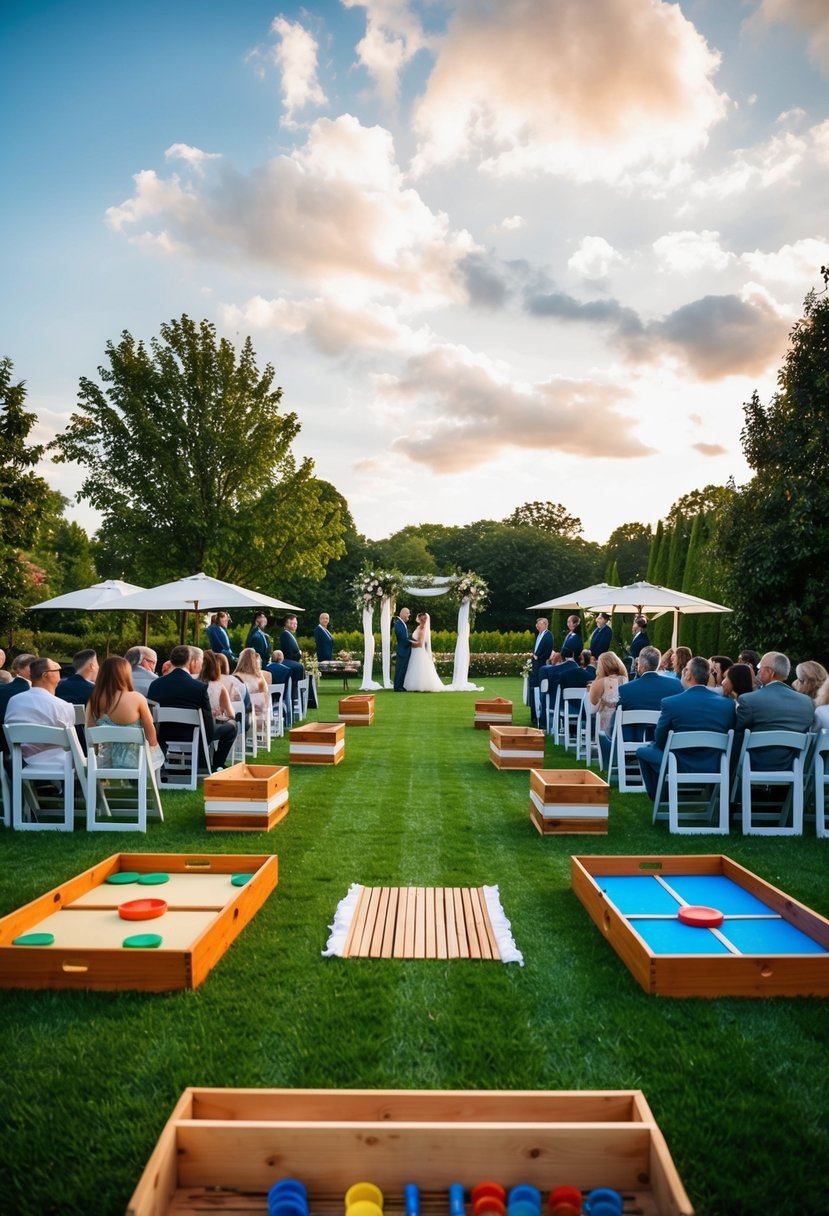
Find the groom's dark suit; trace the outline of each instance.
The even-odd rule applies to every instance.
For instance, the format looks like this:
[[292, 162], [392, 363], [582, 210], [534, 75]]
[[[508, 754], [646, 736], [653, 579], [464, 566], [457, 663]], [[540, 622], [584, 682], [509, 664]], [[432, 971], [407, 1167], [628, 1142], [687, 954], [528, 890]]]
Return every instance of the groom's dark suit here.
[[394, 682], [394, 691], [405, 691], [404, 682], [411, 653], [411, 640], [406, 624], [397, 616], [394, 622], [394, 630], [397, 648], [396, 662]]

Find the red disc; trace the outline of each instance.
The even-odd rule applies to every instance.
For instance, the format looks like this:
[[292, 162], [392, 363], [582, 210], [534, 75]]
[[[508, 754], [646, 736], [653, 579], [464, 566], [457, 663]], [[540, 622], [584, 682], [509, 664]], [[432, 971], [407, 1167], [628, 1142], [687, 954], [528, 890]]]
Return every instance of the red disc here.
[[550, 1216], [581, 1216], [582, 1210], [581, 1205], [575, 1206], [568, 1202], [563, 1202], [559, 1201], [550, 1209]]
[[125, 902], [118, 906], [119, 918], [130, 921], [148, 920], [160, 917], [166, 912], [168, 906], [166, 900], [155, 898], [145, 898]]
[[724, 914], [713, 907], [685, 905], [678, 910], [678, 919], [683, 923], [695, 927], [715, 928], [721, 925], [724, 919]]
[[485, 1197], [493, 1197], [498, 1199], [504, 1203], [506, 1199], [506, 1192], [504, 1187], [497, 1182], [489, 1181], [483, 1181], [472, 1187], [471, 1196], [473, 1204], [480, 1198]]
[[561, 1185], [552, 1190], [549, 1197], [549, 1207], [551, 1212], [560, 1205], [565, 1204], [570, 1205], [580, 1212], [582, 1204], [582, 1196], [580, 1190], [572, 1186], [566, 1185]]
[[486, 1214], [492, 1214], [492, 1216], [506, 1216], [506, 1205], [504, 1201], [495, 1194], [479, 1194], [478, 1198], [473, 1201], [473, 1216], [486, 1216]]

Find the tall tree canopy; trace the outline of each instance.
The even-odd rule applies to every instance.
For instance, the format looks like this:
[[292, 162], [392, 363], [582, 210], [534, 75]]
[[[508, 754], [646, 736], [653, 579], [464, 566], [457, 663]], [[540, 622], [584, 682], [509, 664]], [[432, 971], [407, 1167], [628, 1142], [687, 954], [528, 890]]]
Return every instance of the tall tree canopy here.
[[150, 584], [201, 570], [235, 582], [254, 581], [263, 591], [295, 576], [322, 577], [329, 561], [343, 553], [344, 522], [341, 507], [314, 477], [311, 460], [295, 461], [290, 448], [300, 429], [296, 414], [281, 411], [282, 389], [274, 385], [275, 371], [270, 364], [260, 373], [249, 337], [238, 352], [206, 319], [197, 324], [184, 315], [163, 325], [147, 347], [124, 330], [119, 343], [106, 343], [107, 365], [97, 369], [102, 385], [84, 376], [80, 381], [78, 405], [67, 430], [54, 441], [55, 460], [76, 462], [87, 470], [79, 495], [103, 513], [98, 563], [103, 573]]
[[42, 446], [28, 444], [28, 438], [36, 416], [24, 408], [26, 393], [25, 382], [12, 383], [13, 363], [8, 357], [0, 360], [0, 622], [10, 628], [18, 623], [27, 606], [33, 601], [32, 567], [24, 560], [23, 553], [33, 542], [46, 507], [49, 493], [46, 482], [32, 471], [44, 452]]
[[503, 522], [510, 526], [531, 526], [557, 536], [573, 539], [581, 535], [583, 531], [582, 521], [577, 517], [569, 513], [563, 505], [557, 503], [536, 501], [526, 503], [514, 510]]

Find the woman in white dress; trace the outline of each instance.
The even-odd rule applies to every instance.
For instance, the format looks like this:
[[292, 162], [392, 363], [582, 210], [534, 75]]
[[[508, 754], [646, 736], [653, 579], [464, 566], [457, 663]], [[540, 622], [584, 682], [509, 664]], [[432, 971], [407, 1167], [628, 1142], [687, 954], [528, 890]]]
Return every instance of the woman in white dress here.
[[436, 670], [431, 649], [430, 616], [424, 612], [417, 615], [417, 626], [412, 636], [412, 647], [404, 681], [405, 691], [426, 692], [446, 692], [446, 687], [441, 681]]

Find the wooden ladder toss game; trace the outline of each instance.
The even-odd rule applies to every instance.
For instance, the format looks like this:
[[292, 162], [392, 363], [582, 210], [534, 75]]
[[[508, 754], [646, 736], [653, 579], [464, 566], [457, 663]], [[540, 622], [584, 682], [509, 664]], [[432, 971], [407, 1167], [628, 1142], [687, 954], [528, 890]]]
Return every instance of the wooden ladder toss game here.
[[452, 959], [463, 958], [502, 961], [487, 908], [483, 888], [362, 887], [343, 951], [343, 957], [418, 959]]

